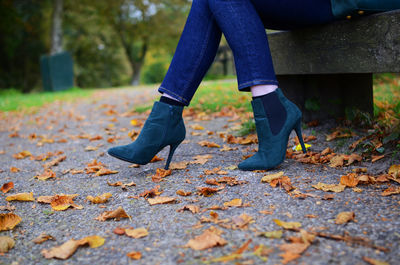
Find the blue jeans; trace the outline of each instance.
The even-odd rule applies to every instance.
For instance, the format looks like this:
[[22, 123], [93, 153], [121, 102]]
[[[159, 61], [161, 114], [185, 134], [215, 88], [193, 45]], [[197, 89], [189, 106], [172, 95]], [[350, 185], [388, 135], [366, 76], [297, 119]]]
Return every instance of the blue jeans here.
[[158, 91], [177, 98], [186, 105], [189, 104], [201, 81], [215, 58], [222, 34], [223, 33], [233, 53], [237, 75], [238, 87], [239, 91], [249, 91], [251, 86], [265, 84], [273, 84], [278, 85], [274, 70], [265, 29], [289, 30], [317, 24], [329, 23], [334, 20], [331, 8], [330, 0], [193, 0], [192, 6], [173, 58], [167, 73]]

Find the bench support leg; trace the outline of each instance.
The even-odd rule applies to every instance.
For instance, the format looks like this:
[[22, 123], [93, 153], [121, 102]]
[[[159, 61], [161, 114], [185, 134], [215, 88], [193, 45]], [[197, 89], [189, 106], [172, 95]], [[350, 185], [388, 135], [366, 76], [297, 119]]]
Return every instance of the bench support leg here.
[[282, 75], [278, 76], [279, 85], [282, 89], [285, 95], [291, 100], [296, 103], [303, 113], [303, 121], [308, 122], [312, 120], [322, 120], [332, 118], [344, 117], [349, 110], [356, 109], [373, 115], [373, 91], [372, 74], [324, 74], [322, 75]]

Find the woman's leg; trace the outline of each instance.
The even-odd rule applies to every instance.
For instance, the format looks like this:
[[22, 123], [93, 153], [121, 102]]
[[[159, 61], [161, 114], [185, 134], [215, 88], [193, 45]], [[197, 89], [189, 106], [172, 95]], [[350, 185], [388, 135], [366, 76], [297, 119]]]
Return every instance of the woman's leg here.
[[208, 0], [193, 0], [192, 6], [183, 31], [168, 71], [158, 91], [164, 93], [180, 101], [186, 105], [188, 105], [204, 76], [215, 58], [222, 34], [209, 8]]

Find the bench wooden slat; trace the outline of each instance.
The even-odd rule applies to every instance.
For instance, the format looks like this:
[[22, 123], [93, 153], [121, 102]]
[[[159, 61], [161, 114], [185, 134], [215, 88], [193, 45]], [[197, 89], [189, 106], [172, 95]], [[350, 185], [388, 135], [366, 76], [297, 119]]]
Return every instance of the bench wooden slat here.
[[319, 26], [287, 32], [278, 32], [269, 34], [269, 41], [275, 69], [277, 75], [318, 74], [363, 73], [400, 72], [400, 10], [386, 12], [348, 21], [340, 21], [326, 25]]

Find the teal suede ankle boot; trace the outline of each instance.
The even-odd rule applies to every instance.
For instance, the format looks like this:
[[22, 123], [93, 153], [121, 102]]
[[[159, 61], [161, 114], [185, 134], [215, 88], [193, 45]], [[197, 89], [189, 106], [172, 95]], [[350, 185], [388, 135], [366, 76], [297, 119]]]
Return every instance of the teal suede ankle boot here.
[[276, 91], [278, 95], [278, 98], [286, 110], [287, 114], [286, 121], [278, 134], [274, 135], [271, 131], [268, 119], [261, 99], [257, 98], [252, 101], [252, 105], [259, 145], [258, 151], [256, 154], [240, 163], [237, 167], [242, 170], [266, 170], [271, 169], [281, 164], [285, 157], [289, 136], [292, 130], [295, 130], [299, 139], [304, 153], [306, 152], [301, 132], [301, 112], [295, 104], [290, 101], [283, 95], [282, 91], [278, 88]]
[[182, 116], [183, 106], [175, 106], [160, 102], [155, 102], [153, 106], [152, 110], [139, 135], [133, 143], [126, 145], [114, 147], [108, 150], [108, 154], [119, 159], [129, 162], [143, 165], [149, 163], [154, 156], [165, 147], [169, 145], [170, 149], [165, 169], [168, 169], [174, 152], [180, 143], [184, 140], [186, 132]]

